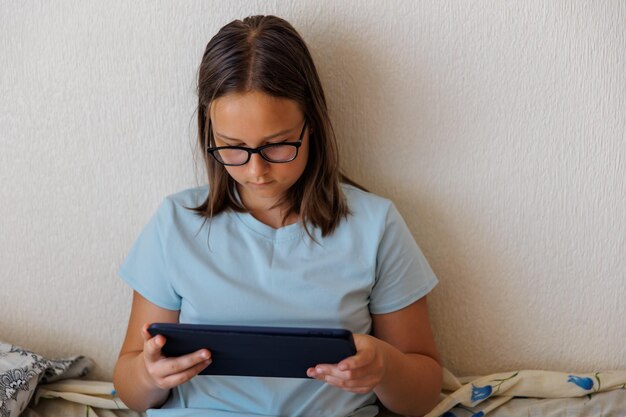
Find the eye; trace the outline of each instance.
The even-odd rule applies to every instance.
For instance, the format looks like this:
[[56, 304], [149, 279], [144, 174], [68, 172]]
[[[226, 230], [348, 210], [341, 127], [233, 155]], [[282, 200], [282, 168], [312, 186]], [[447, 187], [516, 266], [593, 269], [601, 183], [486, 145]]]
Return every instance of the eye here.
[[275, 142], [270, 143], [272, 144], [281, 144], [286, 142], [290, 140], [288, 139], [282, 139], [282, 140]]
[[221, 147], [245, 147], [245, 144], [241, 142], [225, 141], [221, 139], [217, 140], [216, 141], [216, 146]]

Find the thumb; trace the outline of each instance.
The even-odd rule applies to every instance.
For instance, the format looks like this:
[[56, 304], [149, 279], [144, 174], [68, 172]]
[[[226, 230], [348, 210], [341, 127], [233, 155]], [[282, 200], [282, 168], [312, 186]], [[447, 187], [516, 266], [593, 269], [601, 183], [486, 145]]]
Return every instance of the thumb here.
[[144, 355], [147, 359], [152, 360], [158, 359], [161, 355], [161, 349], [165, 344], [166, 340], [164, 336], [160, 335], [152, 336], [148, 331], [149, 323], [145, 323], [142, 328], [142, 336], [144, 340]]

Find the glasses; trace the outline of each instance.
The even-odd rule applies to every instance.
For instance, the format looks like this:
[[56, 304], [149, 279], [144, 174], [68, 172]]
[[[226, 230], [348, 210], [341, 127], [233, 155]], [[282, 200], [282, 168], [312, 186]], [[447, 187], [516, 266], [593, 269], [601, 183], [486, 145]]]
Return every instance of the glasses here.
[[255, 148], [250, 148], [239, 146], [234, 146], [212, 147], [207, 148], [207, 152], [210, 154], [220, 163], [227, 166], [240, 166], [246, 164], [250, 159], [252, 154], [258, 153], [265, 161], [272, 163], [286, 163], [294, 160], [297, 156], [299, 147], [301, 146], [306, 126], [306, 119], [297, 142], [285, 142], [268, 144]]

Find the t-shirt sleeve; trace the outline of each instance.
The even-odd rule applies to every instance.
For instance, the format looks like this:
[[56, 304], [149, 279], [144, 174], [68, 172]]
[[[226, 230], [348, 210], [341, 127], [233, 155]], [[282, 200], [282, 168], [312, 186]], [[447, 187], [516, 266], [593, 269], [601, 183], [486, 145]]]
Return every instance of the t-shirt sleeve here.
[[171, 310], [180, 310], [181, 298], [174, 289], [173, 276], [168, 269], [168, 262], [165, 244], [172, 220], [172, 203], [166, 200], [159, 208], [142, 231], [119, 270], [118, 273], [123, 280], [146, 299], [160, 307]]
[[403, 219], [392, 203], [387, 212], [384, 228], [377, 252], [376, 279], [370, 298], [370, 313], [375, 314], [385, 314], [404, 308], [429, 293], [436, 285], [438, 281], [422, 252], [416, 243]]

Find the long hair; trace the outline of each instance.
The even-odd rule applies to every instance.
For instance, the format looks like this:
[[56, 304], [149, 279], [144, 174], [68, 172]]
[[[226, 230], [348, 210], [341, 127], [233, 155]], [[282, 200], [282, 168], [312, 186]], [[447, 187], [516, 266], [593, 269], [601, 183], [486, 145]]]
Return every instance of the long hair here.
[[252, 16], [226, 24], [208, 43], [199, 68], [197, 92], [198, 96], [198, 140], [208, 176], [209, 194], [205, 202], [192, 210], [208, 219], [228, 209], [243, 212], [247, 211], [237, 198], [235, 181], [230, 177], [223, 166], [212, 158], [206, 151], [214, 142], [210, 116], [210, 106], [214, 100], [227, 94], [260, 91], [271, 96], [295, 100], [303, 112], [309, 129], [309, 159], [302, 175], [278, 204], [287, 207], [285, 218], [293, 213], [298, 213], [307, 233], [312, 236], [307, 224], [319, 227], [323, 236], [331, 234], [343, 218], [350, 213], [340, 182], [344, 182], [360, 187], [340, 172], [336, 139], [328, 114], [326, 100], [318, 74], [307, 46], [296, 30], [286, 21], [275, 16]]

